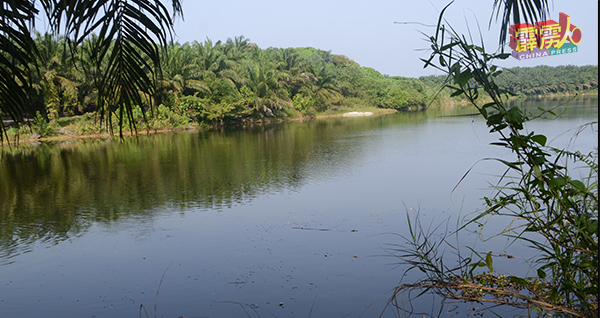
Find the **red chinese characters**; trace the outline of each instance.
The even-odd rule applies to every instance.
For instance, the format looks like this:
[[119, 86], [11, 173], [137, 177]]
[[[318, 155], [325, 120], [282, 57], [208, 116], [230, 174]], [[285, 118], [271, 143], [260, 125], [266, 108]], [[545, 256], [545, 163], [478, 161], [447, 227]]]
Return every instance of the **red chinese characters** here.
[[559, 23], [553, 20], [549, 20], [538, 22], [534, 25], [529, 23], [525, 23], [514, 25], [509, 29], [510, 37], [509, 46], [516, 52], [532, 51], [535, 49], [548, 49], [552, 47], [558, 49], [562, 47], [566, 40], [577, 46], [582, 38], [582, 33], [580, 29], [570, 23], [570, 16], [561, 12], [560, 15]]

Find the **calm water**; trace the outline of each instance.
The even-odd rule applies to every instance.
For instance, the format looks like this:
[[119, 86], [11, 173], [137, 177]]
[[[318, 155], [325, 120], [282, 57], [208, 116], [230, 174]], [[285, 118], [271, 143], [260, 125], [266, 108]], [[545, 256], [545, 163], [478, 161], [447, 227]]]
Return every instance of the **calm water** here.
[[[46, 145], [4, 156], [0, 163], [0, 317], [139, 317], [140, 304], [144, 304], [152, 318], [157, 290], [162, 279], [157, 305], [157, 317], [359, 317], [378, 317], [387, 298], [376, 299], [398, 283], [405, 269], [385, 250], [392, 244], [404, 243], [398, 235], [407, 234], [406, 217], [419, 211], [425, 224], [438, 224], [449, 220], [451, 230], [459, 218], [482, 207], [481, 197], [492, 194], [489, 186], [503, 170], [497, 163], [479, 160], [488, 157], [511, 157], [508, 151], [487, 144], [494, 140], [479, 117], [450, 117], [471, 112], [470, 108], [357, 118], [336, 118], [216, 131], [173, 133], [123, 141], [95, 141], [58, 145]], [[540, 119], [527, 127], [548, 136], [552, 146], [590, 151], [597, 147], [597, 131], [586, 130], [573, 141], [573, 128], [598, 118], [598, 104], [596, 96], [573, 100], [569, 109], [557, 120]], [[529, 271], [527, 249], [496, 240], [476, 247], [516, 255], [516, 259], [497, 258], [495, 266], [499, 272]], [[561, 104], [558, 100], [520, 103], [528, 109]], [[430, 312], [431, 297], [413, 302], [417, 311]], [[456, 183], [473, 166], [473, 170], [453, 193]], [[461, 238], [466, 246], [475, 241], [475, 235]], [[446, 315], [464, 316], [464, 309], [452, 311]]]

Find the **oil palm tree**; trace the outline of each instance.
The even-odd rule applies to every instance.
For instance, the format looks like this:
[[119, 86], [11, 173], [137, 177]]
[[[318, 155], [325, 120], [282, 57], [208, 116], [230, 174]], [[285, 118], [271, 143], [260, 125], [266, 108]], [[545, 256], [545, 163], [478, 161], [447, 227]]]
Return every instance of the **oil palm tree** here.
[[93, 34], [93, 35], [84, 40], [77, 48], [76, 61], [76, 67], [79, 71], [80, 85], [78, 88], [78, 99], [81, 107], [79, 111], [83, 112], [84, 109], [93, 110], [93, 111], [97, 110], [98, 98], [98, 89], [102, 76], [107, 65], [106, 61], [100, 61], [95, 53], [95, 49], [97, 45], [98, 37]]
[[39, 77], [33, 82], [34, 88], [39, 91], [40, 101], [45, 110], [50, 121], [53, 122], [58, 118], [59, 113], [70, 108], [65, 105], [77, 105], [77, 87], [79, 85], [75, 79], [77, 72], [75, 68], [69, 66], [73, 64], [73, 56], [66, 46], [64, 38], [47, 33], [43, 35], [36, 32], [36, 39], [34, 40], [39, 53], [39, 61], [37, 64]]
[[194, 41], [191, 46], [195, 53], [196, 57], [196, 62], [200, 78], [208, 77], [214, 75], [219, 76], [219, 72], [226, 68], [227, 62], [221, 48], [221, 40], [214, 43], [211, 39], [207, 39], [202, 43]]
[[316, 79], [309, 71], [309, 64], [297, 54], [294, 48], [286, 48], [284, 49], [274, 49], [276, 60], [279, 61], [276, 66], [281, 75], [283, 80], [287, 83], [290, 90], [290, 97], [294, 97], [302, 87], [306, 85], [307, 81]]
[[223, 46], [223, 51], [229, 60], [238, 61], [243, 60], [248, 53], [252, 52], [252, 50], [258, 46], [254, 43], [253, 43], [242, 35], [241, 36], [237, 36], [232, 39], [228, 38], [226, 42]]
[[309, 85], [310, 89], [315, 97], [315, 101], [320, 105], [314, 105], [319, 109], [325, 108], [332, 102], [342, 101], [343, 97], [340, 92], [336, 78], [332, 71], [329, 69], [328, 65], [320, 61], [314, 61], [309, 64], [309, 71], [313, 80]]
[[197, 92], [201, 92], [206, 94], [210, 94], [210, 90], [201, 79], [202, 72], [200, 68], [192, 47], [186, 43], [182, 45], [178, 43], [170, 43], [164, 51], [163, 60], [163, 68], [162, 77], [160, 82], [160, 86], [162, 90], [162, 95], [173, 93], [174, 94], [182, 95], [186, 90], [192, 93]]
[[499, 44], [502, 48], [505, 46], [510, 24], [519, 24], [525, 22], [533, 23], [542, 20], [546, 20], [546, 15], [549, 14], [549, 6], [547, 0], [494, 0], [492, 12], [492, 16], [490, 20], [490, 26], [494, 19], [494, 12], [497, 21], [502, 12], [500, 36], [499, 39]]
[[[140, 91], [151, 96], [156, 88], [156, 79], [160, 72], [160, 47], [165, 47], [173, 30], [173, 16], [182, 13], [181, 0], [170, 0], [173, 6], [172, 15], [161, 1], [141, 0], [98, 0], [94, 1], [74, 0], [25, 0], [21, 1], [0, 1], [0, 109], [2, 114], [10, 117], [17, 122], [22, 122], [26, 114], [33, 114], [32, 103], [32, 78], [34, 73], [39, 72], [39, 50], [31, 36], [35, 27], [36, 17], [43, 12], [54, 32], [65, 34], [73, 50], [93, 33], [98, 33], [98, 39], [93, 49], [98, 58], [95, 68], [101, 73], [101, 79], [98, 83], [98, 106], [102, 115], [110, 121], [111, 116], [105, 116], [118, 109], [121, 117], [127, 114], [132, 118], [132, 109], [134, 105], [144, 103]], [[0, 120], [0, 135], [4, 137], [5, 127]], [[107, 67], [101, 68], [105, 60]], [[41, 10], [35, 5], [40, 4]]]
[[237, 84], [241, 86], [240, 89], [245, 96], [245, 101], [250, 110], [256, 112], [261, 116], [274, 116], [274, 112], [288, 106], [292, 106], [288, 100], [289, 96], [286, 88], [286, 84], [281, 75], [276, 69], [273, 61], [265, 57], [263, 51], [258, 48], [254, 48], [252, 53], [252, 58], [246, 59], [241, 68], [243, 76]]
[[[38, 15], [45, 14], [54, 32], [64, 34], [75, 47], [80, 44], [93, 33], [97, 33], [98, 39], [92, 48], [97, 57], [94, 67], [98, 75], [97, 88], [98, 96], [97, 100], [101, 115], [110, 120], [111, 116], [106, 116], [118, 109], [121, 116], [128, 114], [132, 117], [132, 109], [134, 105], [144, 103], [143, 95], [152, 96], [156, 89], [156, 80], [160, 72], [160, 47], [166, 46], [173, 29], [173, 17], [182, 13], [181, 0], [171, 0], [173, 15], [159, 0], [97, 0], [93, 1], [79, 0], [21, 0], [0, 0], [0, 115], [9, 117], [18, 122], [23, 122], [24, 116], [33, 114], [32, 99], [34, 92], [32, 85], [33, 74], [39, 70], [35, 66], [39, 59], [39, 52], [31, 36]], [[502, 24], [501, 43], [505, 43], [508, 27], [511, 22], [534, 21], [548, 12], [548, 0], [494, 0], [493, 7], [497, 19], [502, 12]], [[232, 56], [238, 59], [251, 44], [241, 37], [231, 41], [236, 49], [232, 51]], [[4, 136], [5, 126], [0, 120], [0, 138]]]

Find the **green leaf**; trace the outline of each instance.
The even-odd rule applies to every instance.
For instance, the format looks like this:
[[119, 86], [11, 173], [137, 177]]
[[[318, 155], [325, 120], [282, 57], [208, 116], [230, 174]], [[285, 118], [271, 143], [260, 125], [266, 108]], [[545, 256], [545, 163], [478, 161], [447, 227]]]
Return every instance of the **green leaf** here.
[[513, 107], [509, 109], [509, 110], [506, 114], [506, 118], [508, 122], [516, 124], [517, 123], [522, 123], [526, 120], [521, 110], [517, 107]]
[[462, 90], [458, 90], [454, 92], [449, 96], [453, 97], [458, 96], [464, 93], [463, 92]]
[[546, 274], [544, 270], [540, 268], [540, 269], [537, 270], [537, 273], [539, 278], [544, 279], [546, 278]]
[[[502, 123], [502, 124], [495, 126], [492, 130], [491, 128], [490, 132], [494, 132], [503, 130], [505, 128], [509, 126], [505, 123]], [[489, 123], [488, 126], [490, 126]]]
[[503, 114], [495, 114], [490, 116], [489, 116], [487, 120], [487, 125], [489, 126], [496, 125], [501, 123], [503, 119]]
[[569, 182], [572, 187], [578, 190], [582, 193], [586, 193], [587, 191], [587, 189], [584, 183], [578, 180], [572, 180]]
[[547, 141], [547, 137], [543, 135], [535, 135], [531, 137], [532, 140], [543, 146], [545, 146], [545, 145]]
[[473, 76], [470, 70], [468, 69], [467, 69], [463, 72], [462, 72], [455, 76], [454, 80], [455, 82], [456, 83], [461, 86], [461, 87], [466, 85], [467, 83]]
[[507, 278], [513, 282], [520, 285], [525, 286], [527, 285], [527, 281], [524, 280], [524, 279], [514, 276], [510, 276]]
[[468, 266], [475, 267], [485, 267], [487, 266], [486, 263], [482, 262], [479, 262], [471, 264]]
[[494, 106], [496, 106], [496, 103], [494, 102], [489, 102], [491, 103], [487, 103], [482, 106], [482, 108], [485, 108], [483, 109], [488, 108]]
[[560, 187], [561, 187], [567, 184], [567, 179], [563, 177], [556, 177], [551, 180], [554, 184]]
[[596, 218], [595, 220], [591, 220], [588, 225], [588, 231], [593, 234], [598, 235], [598, 221]]
[[427, 68], [431, 63], [431, 62], [434, 57], [434, 55], [433, 55], [427, 60], [421, 58], [420, 60], [424, 62], [424, 64], [423, 68]]
[[439, 58], [439, 62], [441, 66], [445, 67], [447, 65], [444, 58], [443, 59], [443, 55], [440, 55]]
[[486, 265], [490, 271], [491, 273], [493, 270], [493, 264], [492, 255], [491, 257], [492, 253], [491, 250], [486, 256]]
[[510, 140], [512, 144], [515, 149], [520, 148], [523, 146], [524, 146], [524, 144], [521, 139], [516, 135], [514, 135], [510, 137]]
[[458, 42], [452, 42], [452, 43], [442, 46], [440, 50], [443, 51], [444, 51], [457, 45], [458, 44], [460, 43]]
[[542, 178], [542, 174], [540, 169], [538, 165], [534, 165], [533, 168], [534, 175], [539, 179], [541, 180]]

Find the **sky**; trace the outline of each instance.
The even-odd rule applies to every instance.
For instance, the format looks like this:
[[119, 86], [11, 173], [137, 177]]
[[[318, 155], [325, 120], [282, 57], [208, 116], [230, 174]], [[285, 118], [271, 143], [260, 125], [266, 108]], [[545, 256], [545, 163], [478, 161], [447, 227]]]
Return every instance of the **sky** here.
[[[313, 47], [346, 56], [363, 66], [373, 68], [385, 75], [411, 77], [442, 74], [431, 67], [424, 69], [420, 58], [428, 58], [431, 52], [427, 50], [429, 46], [422, 33], [433, 34], [435, 28], [417, 24], [399, 24], [394, 22], [415, 22], [432, 25], [436, 24], [440, 12], [449, 1], [428, 0], [371, 0], [367, 1], [347, 0], [305, 0], [301, 1], [267, 0], [244, 1], [236, 0], [203, 1], [197, 0], [183, 0], [184, 20], [180, 19], [175, 23], [176, 41], [182, 43], [195, 41], [202, 42], [208, 38], [216, 42], [242, 35], [261, 48]], [[496, 64], [502, 67], [530, 67], [540, 65], [598, 65], [598, 0], [550, 0], [550, 19], [559, 21], [559, 13], [563, 12], [571, 17], [571, 23], [582, 31], [583, 37], [576, 53], [525, 60], [520, 61], [512, 57]], [[477, 35], [477, 21], [480, 26], [486, 47], [494, 52], [498, 46], [500, 25], [494, 21], [488, 29], [494, 0], [456, 0], [446, 11], [445, 17], [449, 24], [462, 33], [467, 33], [466, 21]]]

